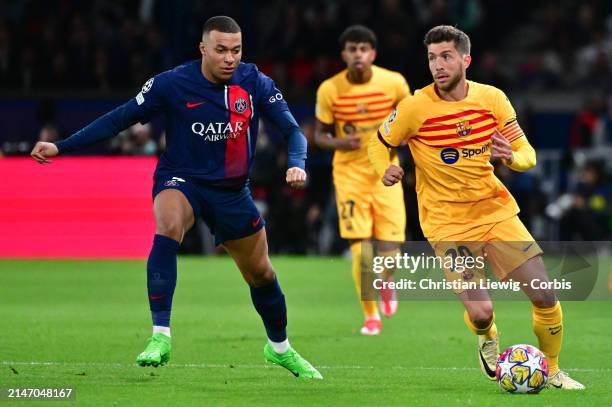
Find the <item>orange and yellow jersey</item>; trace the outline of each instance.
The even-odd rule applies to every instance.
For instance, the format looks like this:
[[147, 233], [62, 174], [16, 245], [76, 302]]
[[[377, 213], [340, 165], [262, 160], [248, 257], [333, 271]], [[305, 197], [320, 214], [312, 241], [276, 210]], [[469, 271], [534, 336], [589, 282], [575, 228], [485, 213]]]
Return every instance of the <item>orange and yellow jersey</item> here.
[[412, 153], [416, 168], [416, 189], [418, 200], [420, 224], [426, 237], [431, 241], [440, 240], [462, 233], [476, 226], [496, 223], [510, 218], [520, 212], [516, 202], [502, 182], [494, 174], [490, 158], [491, 136], [497, 128], [511, 143], [525, 136], [516, 121], [515, 110], [503, 92], [492, 86], [468, 81], [468, 93], [465, 99], [453, 102], [441, 100], [432, 84], [416, 92], [413, 97], [404, 99], [379, 129], [378, 138], [388, 147], [395, 147], [407, 140]]
[[350, 83], [347, 77], [347, 69], [324, 81], [317, 90], [316, 118], [324, 124], [335, 126], [335, 136], [342, 139], [349, 133], [355, 133], [361, 137], [361, 148], [357, 150], [335, 150], [333, 164], [335, 170], [345, 166], [366, 171], [377, 178], [368, 158], [367, 145], [369, 140], [376, 132], [383, 121], [400, 101], [410, 94], [408, 83], [400, 73], [392, 71], [373, 65], [371, 78], [367, 83], [359, 84]]

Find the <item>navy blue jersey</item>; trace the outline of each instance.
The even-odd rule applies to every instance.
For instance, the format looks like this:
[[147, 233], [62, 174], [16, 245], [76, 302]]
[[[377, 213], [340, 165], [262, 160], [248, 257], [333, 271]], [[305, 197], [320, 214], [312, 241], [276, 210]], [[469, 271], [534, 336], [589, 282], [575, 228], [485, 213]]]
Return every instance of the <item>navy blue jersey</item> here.
[[244, 185], [252, 166], [257, 138], [260, 116], [265, 117], [275, 124], [286, 137], [289, 145], [289, 167], [298, 167], [303, 169], [306, 156], [306, 140], [289, 111], [286, 101], [271, 79], [259, 71], [254, 64], [240, 63], [230, 81], [222, 85], [210, 83], [202, 73], [200, 60], [195, 60], [157, 75], [146, 82], [136, 97], [91, 124], [66, 140], [56, 143], [61, 153], [111, 136], [137, 122], [145, 123], [162, 113], [166, 120], [166, 150], [161, 156], [155, 172], [155, 178], [176, 175], [189, 176], [213, 185], [238, 187]]

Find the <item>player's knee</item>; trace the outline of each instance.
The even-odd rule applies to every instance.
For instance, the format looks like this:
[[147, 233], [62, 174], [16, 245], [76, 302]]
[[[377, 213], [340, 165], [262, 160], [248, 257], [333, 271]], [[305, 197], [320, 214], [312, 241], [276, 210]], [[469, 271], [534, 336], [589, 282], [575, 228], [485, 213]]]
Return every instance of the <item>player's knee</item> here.
[[184, 226], [182, 221], [177, 217], [171, 217], [162, 217], [156, 220], [156, 233], [164, 236], [169, 237], [180, 242], [182, 238], [184, 231]]
[[377, 250], [380, 252], [388, 252], [392, 251], [400, 249], [399, 248], [400, 244], [396, 242], [384, 241], [378, 241], [377, 244]]
[[557, 302], [557, 299], [554, 290], [550, 289], [544, 290], [539, 290], [536, 297], [532, 299], [532, 304], [538, 308], [550, 308], [554, 307]]
[[470, 313], [470, 317], [473, 323], [478, 327], [485, 326], [489, 325], [493, 317], [493, 306], [491, 302], [487, 301], [483, 301], [473, 308]]
[[273, 283], [276, 277], [275, 273], [269, 261], [262, 261], [253, 267], [250, 274], [249, 284], [253, 287], [257, 287], [266, 286]]

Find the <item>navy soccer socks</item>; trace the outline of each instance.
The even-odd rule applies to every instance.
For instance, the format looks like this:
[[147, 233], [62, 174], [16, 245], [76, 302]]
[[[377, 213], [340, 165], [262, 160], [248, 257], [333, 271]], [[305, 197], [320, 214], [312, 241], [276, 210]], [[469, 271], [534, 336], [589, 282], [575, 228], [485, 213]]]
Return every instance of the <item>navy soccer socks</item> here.
[[[252, 301], [255, 308], [261, 317], [265, 327], [269, 340], [273, 346], [282, 343], [287, 345], [281, 346], [280, 350], [288, 346], [286, 330], [287, 322], [287, 313], [285, 299], [277, 280], [275, 277], [274, 282], [266, 286], [258, 287], [250, 287]], [[274, 347], [279, 351], [278, 347]]]
[[169, 327], [172, 301], [177, 279], [177, 254], [180, 244], [175, 240], [161, 235], [155, 234], [153, 245], [147, 263], [147, 281], [148, 295], [151, 313], [154, 326], [163, 327]]

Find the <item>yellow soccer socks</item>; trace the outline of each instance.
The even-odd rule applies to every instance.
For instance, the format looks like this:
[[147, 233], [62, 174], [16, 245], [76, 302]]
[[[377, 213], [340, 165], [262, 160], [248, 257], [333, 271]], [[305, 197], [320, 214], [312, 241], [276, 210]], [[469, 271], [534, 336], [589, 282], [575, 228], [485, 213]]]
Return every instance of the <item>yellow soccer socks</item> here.
[[549, 367], [549, 374], [552, 375], [559, 371], [558, 360], [563, 338], [563, 316], [560, 302], [557, 302], [552, 308], [539, 308], [532, 304], [533, 330], [539, 342], [539, 349], [545, 354]]
[[479, 335], [484, 335], [486, 340], [490, 340], [496, 338], [498, 334], [497, 329], [495, 322], [495, 316], [494, 312], [490, 323], [487, 327], [481, 328], [476, 327], [471, 320], [467, 311], [464, 311], [464, 320], [467, 326], [474, 334]]
[[[538, 347], [543, 352], [547, 359], [549, 367], [549, 374], [552, 375], [559, 371], [559, 365], [558, 360], [563, 338], [563, 318], [561, 305], [558, 301], [553, 307], [547, 308], [539, 308], [534, 305], [532, 307], [533, 330], [538, 340]], [[464, 310], [464, 320], [469, 329], [477, 335], [483, 335], [485, 339], [489, 340], [497, 337], [497, 330], [494, 314], [489, 326], [481, 328], [478, 327], [470, 320], [468, 312]]]
[[352, 256], [352, 273], [358, 297], [360, 302], [366, 319], [378, 319], [380, 318], [375, 298], [374, 291], [372, 287], [373, 273], [371, 269], [373, 252], [371, 243], [358, 241], [350, 244]]

